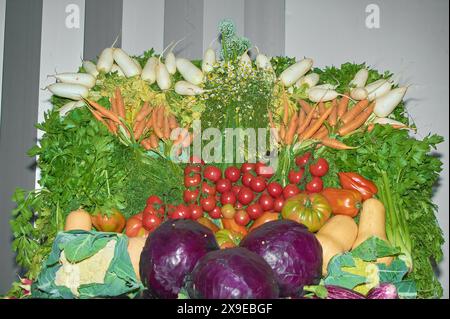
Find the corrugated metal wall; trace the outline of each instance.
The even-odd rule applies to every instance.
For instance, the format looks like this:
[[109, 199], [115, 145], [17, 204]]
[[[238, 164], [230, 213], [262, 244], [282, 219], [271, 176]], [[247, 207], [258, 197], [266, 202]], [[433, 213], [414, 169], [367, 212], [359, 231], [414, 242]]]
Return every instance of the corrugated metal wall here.
[[[365, 24], [367, 1], [350, 0], [340, 1], [321, 0], [313, 1], [283, 0], [0, 0], [0, 66], [4, 63], [0, 84], [3, 89], [0, 95], [0, 255], [2, 270], [0, 274], [0, 294], [7, 290], [16, 273], [9, 245], [10, 235], [8, 222], [13, 205], [9, 199], [16, 186], [32, 189], [35, 185], [35, 171], [25, 153], [39, 135], [32, 125], [42, 119], [45, 111], [50, 107], [48, 91], [38, 90], [52, 82], [46, 76], [55, 72], [74, 71], [79, 65], [82, 58], [93, 59], [120, 35], [118, 44], [131, 54], [139, 54], [152, 47], [160, 53], [169, 43], [185, 38], [175, 50], [176, 54], [189, 58], [200, 58], [203, 52], [217, 35], [217, 23], [224, 18], [232, 18], [236, 23], [238, 32], [248, 37], [262, 51], [270, 55], [312, 56], [319, 65], [337, 64], [348, 60], [368, 63], [381, 68], [388, 68], [401, 76], [404, 82], [416, 84], [418, 89], [411, 92], [412, 114], [417, 117], [420, 131], [424, 136], [431, 130], [447, 137], [447, 142], [440, 149], [446, 164], [440, 189], [434, 201], [441, 206], [439, 219], [448, 238], [448, 169], [448, 37], [448, 2], [444, 0], [425, 2], [418, 0], [404, 1], [378, 0], [381, 11], [381, 29], [368, 29]], [[440, 78], [441, 85], [433, 93], [434, 99], [426, 100], [427, 88], [436, 87], [428, 82], [421, 84], [423, 72], [427, 72], [427, 79]], [[448, 246], [446, 246], [446, 262], [442, 265], [441, 276], [448, 296]], [[447, 117], [436, 116], [446, 111]], [[3, 58], [3, 34], [5, 46]], [[438, 67], [446, 63], [447, 67]], [[424, 103], [428, 109], [424, 111]]]

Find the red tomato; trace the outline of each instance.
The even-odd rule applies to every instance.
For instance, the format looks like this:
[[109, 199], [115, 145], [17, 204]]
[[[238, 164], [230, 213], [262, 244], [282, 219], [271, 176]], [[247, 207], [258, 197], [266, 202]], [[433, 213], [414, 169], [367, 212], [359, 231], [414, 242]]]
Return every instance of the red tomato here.
[[211, 212], [216, 206], [216, 200], [213, 196], [209, 196], [205, 198], [202, 198], [200, 201], [200, 203], [204, 211], [209, 212]]
[[194, 204], [190, 204], [189, 207], [189, 208], [191, 215], [191, 219], [196, 220], [202, 217], [203, 217], [203, 212], [202, 208], [198, 205]]
[[276, 212], [281, 212], [284, 205], [284, 203], [285, 201], [283, 197], [279, 197], [274, 200], [273, 210]]
[[237, 185], [233, 185], [231, 191], [236, 195], [240, 192], [241, 188], [241, 186]]
[[245, 163], [243, 164], [242, 164], [241, 168], [241, 172], [243, 173], [250, 172], [255, 170], [256, 164], [252, 163]]
[[206, 166], [204, 170], [204, 177], [208, 180], [215, 183], [216, 182], [220, 179], [222, 174], [221, 170], [218, 167], [210, 165], [208, 166]]
[[205, 162], [201, 159], [195, 156], [191, 156], [189, 160], [190, 163], [194, 164], [198, 164], [205, 165]]
[[154, 214], [160, 216], [158, 217], [162, 217], [164, 214], [164, 207], [159, 205], [160, 204], [155, 204], [151, 205], [148, 205], [144, 208], [143, 213], [143, 215], [150, 214]]
[[187, 206], [183, 205], [178, 205], [175, 209], [171, 216], [172, 219], [189, 219], [191, 216], [191, 212], [189, 208]]
[[166, 209], [168, 217], [172, 218], [171, 217], [171, 216], [176, 209], [176, 206], [169, 204], [167, 206], [166, 204]]
[[241, 226], [245, 226], [250, 222], [250, 218], [249, 214], [246, 211], [240, 210], [235, 214], [234, 219], [237, 224]]
[[199, 190], [197, 189], [193, 190], [185, 190], [183, 193], [183, 199], [185, 203], [189, 204], [195, 202], [198, 198], [199, 194]]
[[241, 204], [246, 205], [250, 204], [253, 200], [255, 195], [251, 189], [247, 187], [242, 187], [242, 188], [237, 197], [238, 200]]
[[256, 177], [249, 172], [247, 172], [243, 174], [242, 179], [242, 184], [245, 186], [250, 187], [252, 180]]
[[267, 186], [267, 190], [270, 195], [274, 198], [276, 198], [280, 196], [282, 194], [283, 190], [282, 186], [279, 183], [273, 182]]
[[323, 189], [323, 182], [321, 178], [319, 177], [313, 177], [311, 181], [306, 185], [306, 191], [310, 193], [318, 193], [322, 191]]
[[192, 174], [197, 173], [201, 173], [201, 167], [197, 165], [189, 165], [184, 168], [184, 173], [186, 176], [190, 176]]
[[229, 204], [233, 205], [236, 203], [237, 199], [236, 195], [233, 192], [229, 191], [224, 193], [223, 193], [220, 200], [222, 205], [226, 205]]
[[142, 225], [143, 227], [150, 232], [154, 230], [162, 223], [162, 219], [155, 214], [144, 214], [146, 213], [143, 214]]
[[238, 181], [239, 180], [241, 175], [241, 171], [236, 167], [232, 166], [233, 167], [228, 167], [225, 171], [225, 177], [233, 183]]
[[264, 211], [260, 204], [256, 203], [255, 204], [249, 205], [246, 210], [246, 211], [251, 219], [254, 220], [258, 218], [263, 215]]
[[265, 190], [266, 186], [266, 182], [264, 178], [259, 176], [258, 177], [254, 177], [251, 181], [250, 185], [251, 189], [255, 192], [260, 193]]
[[298, 187], [294, 184], [289, 184], [284, 188], [283, 193], [283, 195], [285, 199], [287, 199], [300, 193], [300, 191]]
[[298, 184], [300, 183], [304, 173], [304, 169], [303, 168], [298, 171], [292, 170], [291, 170], [288, 175], [289, 182], [292, 184]]
[[216, 188], [217, 192], [222, 193], [220, 194], [227, 192], [231, 190], [232, 184], [231, 186], [231, 181], [227, 179], [219, 179], [216, 184]]
[[[163, 205], [163, 201], [157, 196], [155, 195], [153, 195], [149, 197], [146, 202], [147, 206], [154, 206], [154, 204], [161, 205], [159, 206]], [[156, 208], [156, 205], [155, 206]]]
[[296, 158], [295, 162], [298, 167], [303, 168], [309, 161], [312, 153], [308, 152], [303, 155]]
[[310, 172], [313, 176], [317, 177], [321, 177], [325, 176], [328, 172], [329, 168], [329, 164], [328, 163], [325, 159], [321, 158], [319, 158], [315, 164], [310, 165]]
[[203, 182], [202, 185], [201, 191], [202, 193], [210, 196], [214, 196], [216, 193], [216, 189], [215, 187], [210, 185], [206, 182]]
[[216, 206], [214, 209], [209, 212], [208, 211], [209, 216], [213, 219], [217, 219], [221, 218], [221, 210], [220, 208]]
[[256, 170], [257, 175], [266, 178], [270, 178], [274, 175], [274, 171], [272, 167], [268, 166], [267, 167], [264, 163], [258, 162], [255, 167], [255, 172]]
[[129, 237], [140, 237], [145, 236], [149, 234], [149, 231], [144, 228], [142, 222], [143, 214], [142, 212], [138, 214], [131, 217], [127, 220], [125, 230], [125, 234]]
[[264, 194], [260, 197], [258, 202], [264, 211], [269, 211], [273, 209], [274, 204], [274, 200], [271, 196], [267, 194]]
[[197, 173], [191, 176], [185, 176], [184, 179], [184, 185], [186, 188], [195, 187], [199, 186], [201, 182], [201, 175]]

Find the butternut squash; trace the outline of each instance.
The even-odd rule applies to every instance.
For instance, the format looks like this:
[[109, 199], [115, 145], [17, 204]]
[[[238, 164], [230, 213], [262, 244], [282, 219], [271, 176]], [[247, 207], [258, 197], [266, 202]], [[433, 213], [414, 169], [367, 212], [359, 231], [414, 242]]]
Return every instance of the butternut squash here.
[[344, 215], [336, 215], [327, 221], [323, 227], [319, 231], [316, 235], [316, 237], [321, 244], [323, 253], [323, 263], [322, 272], [326, 276], [328, 264], [332, 257], [350, 250], [356, 238], [358, 231], [358, 227], [355, 222], [351, 217]]
[[[385, 241], [389, 241], [387, 239], [385, 227], [386, 219], [386, 215], [385, 208], [382, 202], [374, 198], [370, 198], [363, 203], [359, 221], [358, 234], [356, 239], [353, 245], [352, 249], [354, 249], [369, 238], [374, 236], [379, 238]], [[393, 261], [393, 257], [387, 257], [383, 258], [379, 258], [376, 263], [384, 263], [388, 265]]]

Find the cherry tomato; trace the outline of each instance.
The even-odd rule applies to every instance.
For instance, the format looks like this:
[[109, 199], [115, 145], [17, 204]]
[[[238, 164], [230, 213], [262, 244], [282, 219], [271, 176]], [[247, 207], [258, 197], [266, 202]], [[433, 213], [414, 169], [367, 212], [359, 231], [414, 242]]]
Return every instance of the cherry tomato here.
[[241, 226], [245, 226], [250, 222], [250, 218], [249, 214], [246, 211], [240, 210], [235, 214], [234, 219], [237, 224]]
[[155, 214], [145, 214], [143, 215], [142, 224], [143, 226], [146, 230], [151, 231], [155, 230], [162, 222], [162, 219]]
[[325, 159], [321, 158], [319, 158], [315, 164], [310, 165], [310, 172], [313, 176], [317, 177], [321, 177], [325, 176], [328, 172], [329, 168], [329, 164], [328, 163]]
[[216, 206], [214, 209], [209, 212], [208, 211], [209, 216], [213, 219], [217, 219], [221, 218], [221, 210], [220, 208]]
[[259, 176], [253, 178], [250, 185], [251, 189], [255, 192], [260, 193], [264, 191], [266, 187], [266, 182], [264, 178]]
[[289, 182], [292, 184], [298, 184], [300, 183], [302, 178], [304, 174], [304, 170], [303, 168], [298, 171], [292, 170], [291, 170], [288, 175]]
[[255, 170], [256, 164], [252, 163], [245, 163], [243, 164], [242, 164], [241, 168], [241, 172], [243, 173], [250, 172]]
[[267, 186], [267, 190], [270, 195], [274, 198], [276, 198], [280, 196], [282, 194], [283, 190], [282, 186], [278, 183], [276, 182], [272, 182]]
[[228, 167], [225, 171], [225, 177], [233, 183], [238, 181], [239, 180], [241, 175], [241, 171], [236, 167], [232, 166], [233, 167]]
[[258, 218], [262, 215], [263, 215], [264, 211], [260, 204], [256, 203], [254, 204], [252, 204], [247, 207], [246, 211], [251, 219], [254, 220]]
[[191, 176], [191, 174], [197, 173], [201, 173], [201, 167], [197, 165], [187, 165], [184, 170], [184, 174], [187, 176]]
[[168, 217], [171, 218], [171, 217], [173, 213], [176, 209], [176, 206], [169, 204], [167, 206], [166, 204], [166, 209]]
[[185, 176], [184, 179], [184, 185], [186, 188], [195, 187], [199, 186], [201, 182], [201, 175], [199, 174], [195, 174], [192, 176]]
[[191, 219], [196, 220], [202, 217], [203, 217], [203, 212], [202, 208], [198, 205], [194, 204], [190, 204], [189, 207], [189, 208], [191, 215]]
[[209, 196], [205, 198], [202, 198], [200, 201], [200, 203], [204, 211], [209, 212], [211, 212], [216, 206], [216, 200], [213, 196]]
[[269, 211], [273, 209], [274, 204], [274, 200], [271, 196], [267, 194], [263, 194], [259, 199], [258, 203], [260, 204], [261, 208], [265, 211]]
[[222, 193], [230, 191], [232, 187], [231, 181], [227, 179], [219, 179], [216, 184], [216, 188], [217, 192]]
[[233, 192], [229, 191], [224, 193], [221, 195], [220, 201], [223, 206], [229, 204], [233, 205], [236, 203], [237, 199], [236, 195]]
[[159, 206], [163, 205], [163, 201], [157, 196], [155, 195], [153, 195], [149, 197], [146, 202], [147, 206], [154, 206], [154, 204], [161, 205]]
[[189, 160], [190, 163], [194, 164], [198, 164], [205, 165], [205, 162], [201, 159], [195, 156], [191, 156]]
[[295, 162], [298, 167], [303, 168], [309, 161], [312, 153], [308, 152], [303, 155], [296, 158]]
[[250, 204], [253, 200], [255, 195], [251, 189], [247, 187], [242, 187], [242, 188], [237, 197], [238, 200], [241, 204], [246, 205]]
[[234, 206], [235, 206], [236, 209], [239, 210], [243, 208], [245, 206], [243, 204], [238, 201], [237, 201]]
[[323, 182], [321, 178], [319, 177], [313, 177], [310, 182], [306, 185], [306, 191], [310, 193], [318, 193], [322, 191], [323, 189]]
[[258, 162], [255, 167], [256, 174], [259, 176], [270, 179], [274, 174], [274, 171], [272, 167], [265, 165], [264, 163]]
[[256, 177], [249, 172], [247, 172], [243, 174], [242, 179], [242, 184], [245, 186], [250, 187], [252, 180]]
[[221, 170], [218, 167], [210, 165], [204, 168], [204, 177], [208, 180], [215, 183], [216, 182], [220, 179], [222, 174]]
[[241, 188], [241, 186], [237, 185], [233, 185], [231, 191], [236, 195], [240, 192]]
[[294, 184], [288, 184], [284, 189], [283, 191], [283, 195], [285, 199], [287, 199], [296, 195], [300, 193], [300, 191], [298, 187]]
[[223, 217], [229, 219], [234, 218], [234, 216], [236, 212], [235, 208], [230, 204], [226, 204], [228, 205], [224, 205], [221, 209], [221, 213]]
[[215, 187], [210, 185], [206, 182], [203, 182], [202, 184], [201, 191], [202, 193], [210, 196], [214, 196], [216, 193], [216, 189]]
[[171, 216], [172, 219], [189, 219], [191, 216], [191, 212], [189, 208], [185, 205], [182, 204], [177, 206]]
[[284, 205], [285, 199], [283, 197], [279, 197], [274, 200], [274, 208], [273, 208], [275, 212], [281, 212]]
[[159, 216], [157, 217], [162, 217], [164, 214], [164, 208], [162, 205], [158, 204], [154, 203], [156, 204], [148, 205], [146, 206], [143, 211], [143, 214], [154, 214]]
[[199, 194], [199, 190], [198, 189], [192, 190], [188, 190], [188, 189], [183, 192], [183, 199], [185, 203], [189, 204], [195, 202], [198, 198]]

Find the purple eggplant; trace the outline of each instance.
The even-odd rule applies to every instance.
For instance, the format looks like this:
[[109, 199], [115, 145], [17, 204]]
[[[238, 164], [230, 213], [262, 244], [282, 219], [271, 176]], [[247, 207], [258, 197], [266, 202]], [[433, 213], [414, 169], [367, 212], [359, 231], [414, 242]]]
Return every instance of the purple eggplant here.
[[399, 299], [399, 297], [395, 285], [388, 283], [383, 283], [378, 286], [379, 287], [372, 288], [369, 292], [367, 296], [368, 299]]

